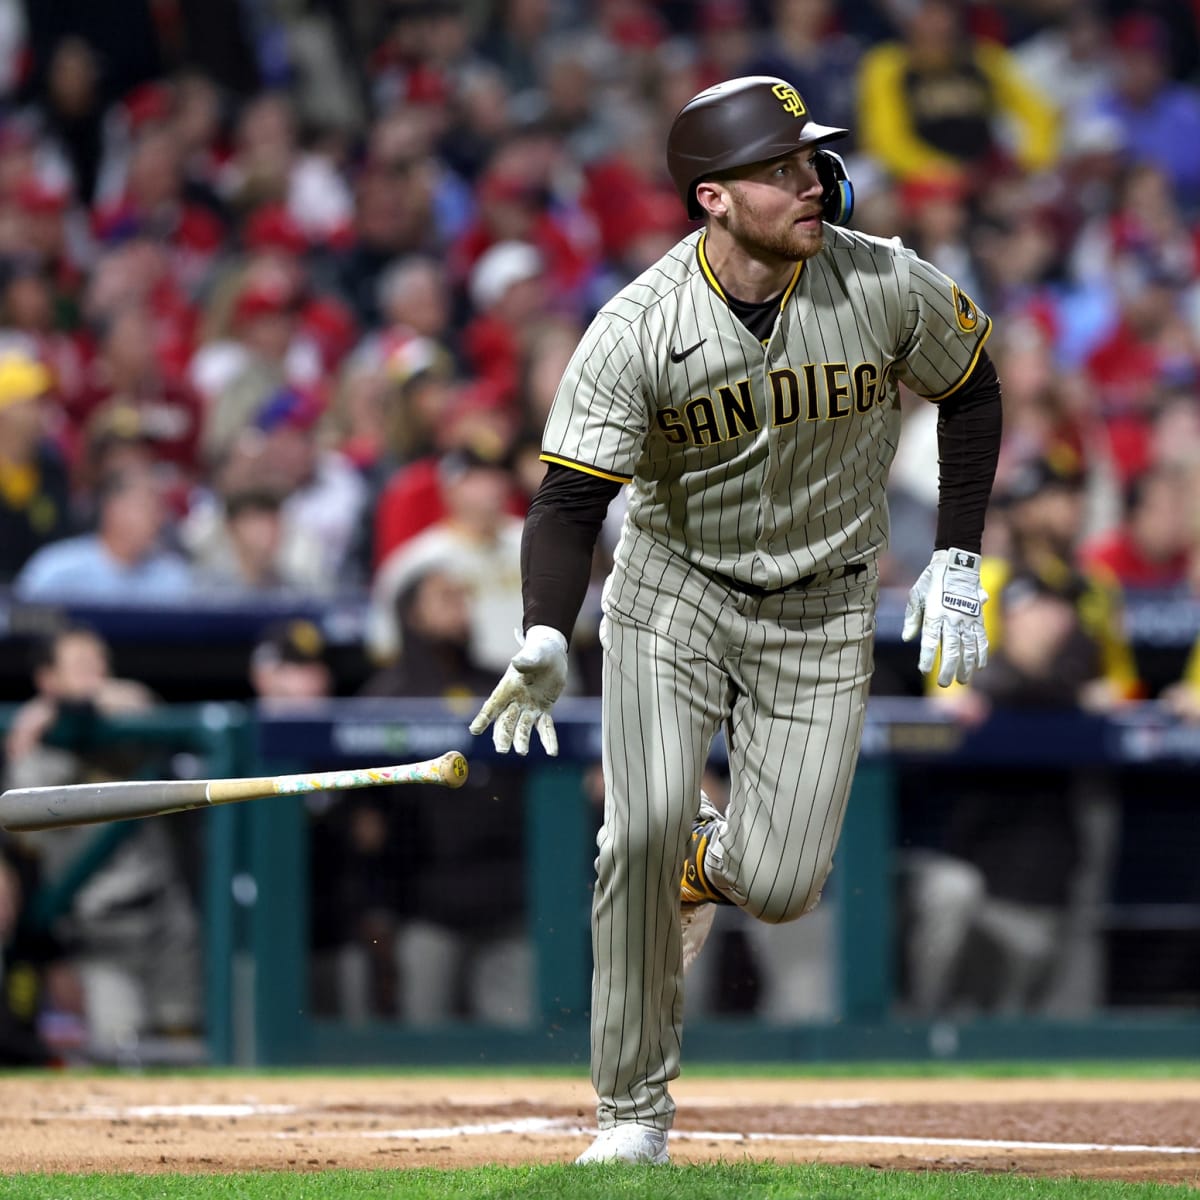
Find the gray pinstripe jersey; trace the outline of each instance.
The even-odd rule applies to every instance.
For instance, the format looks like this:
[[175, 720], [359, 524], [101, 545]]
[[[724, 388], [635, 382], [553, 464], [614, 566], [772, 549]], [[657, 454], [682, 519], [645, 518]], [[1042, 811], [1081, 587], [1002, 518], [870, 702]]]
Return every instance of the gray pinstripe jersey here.
[[703, 569], [759, 587], [779, 589], [810, 573], [870, 558], [885, 546], [888, 535], [885, 484], [899, 432], [898, 382], [935, 401], [950, 394], [968, 377], [990, 331], [990, 321], [946, 276], [898, 243], [826, 225], [824, 249], [796, 269], [770, 339], [761, 345], [728, 306], [704, 256], [703, 233], [690, 234], [604, 306], [583, 337], [561, 381], [543, 436], [543, 458], [631, 484], [620, 562], [628, 557], [632, 541], [646, 535]]

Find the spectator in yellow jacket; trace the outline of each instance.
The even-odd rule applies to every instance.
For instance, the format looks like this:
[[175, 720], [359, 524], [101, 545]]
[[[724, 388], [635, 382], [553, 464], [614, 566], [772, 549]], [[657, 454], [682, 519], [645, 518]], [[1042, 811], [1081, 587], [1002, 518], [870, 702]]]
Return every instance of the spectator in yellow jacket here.
[[960, 7], [951, 0], [920, 0], [906, 23], [903, 40], [880, 43], [862, 58], [859, 80], [859, 129], [863, 148], [900, 181], [930, 177], [963, 177], [1013, 161], [1025, 171], [1036, 171], [1053, 165], [1059, 146], [1059, 121], [1052, 102], [1022, 75], [1010, 53], [999, 44], [972, 36], [964, 25]]

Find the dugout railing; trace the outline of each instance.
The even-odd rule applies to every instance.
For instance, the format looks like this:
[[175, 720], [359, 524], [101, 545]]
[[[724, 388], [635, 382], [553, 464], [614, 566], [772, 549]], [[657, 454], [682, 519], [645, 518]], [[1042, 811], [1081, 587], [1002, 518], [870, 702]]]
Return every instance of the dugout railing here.
[[[499, 1029], [462, 1022], [418, 1031], [384, 1019], [359, 1025], [314, 1017], [309, 1000], [308, 958], [311, 907], [306, 808], [301, 800], [281, 797], [157, 819], [192, 822], [203, 863], [199, 892], [204, 915], [206, 1034], [211, 1062], [244, 1065], [585, 1062], [590, 961], [588, 914], [594, 822], [584, 793], [582, 772], [599, 758], [598, 706], [592, 701], [563, 701], [556, 715], [562, 754], [552, 761], [535, 749], [526, 763], [527, 919], [536, 957], [537, 1015], [528, 1029]], [[688, 1055], [737, 1060], [858, 1060], [896, 1058], [1176, 1057], [1200, 1055], [1200, 1018], [1188, 1006], [1129, 1012], [1102, 1009], [1082, 1020], [977, 1019], [954, 1024], [911, 1021], [896, 1016], [893, 863], [899, 772], [908, 767], [1082, 766], [1125, 773], [1166, 772], [1185, 793], [1194, 791], [1200, 756], [1200, 729], [1178, 724], [1151, 702], [1109, 719], [1077, 713], [1001, 712], [974, 729], [958, 725], [919, 699], [872, 700], [861, 758], [830, 889], [837, 911], [837, 1010], [831, 1020], [782, 1027], [740, 1017], [687, 1028]], [[412, 760], [458, 747], [479, 763], [495, 756], [489, 741], [466, 733], [468, 713], [437, 701], [335, 700], [299, 709], [212, 704], [164, 707], [146, 716], [110, 722], [92, 734], [191, 756], [175, 763], [210, 776]]]
[[[719, 1029], [689, 1028], [688, 1048], [710, 1057], [751, 1060], [976, 1057], [1176, 1056], [1200, 1053], [1200, 1021], [1183, 1009], [1124, 1014], [1106, 1010], [1082, 1020], [980, 1019], [958, 1024], [917, 1022], [896, 1018], [893, 862], [898, 770], [931, 763], [941, 767], [1049, 766], [1178, 771], [1179, 787], [1188, 788], [1200, 759], [1200, 729], [1179, 724], [1150, 702], [1112, 719], [1071, 712], [1001, 712], [974, 729], [961, 726], [922, 700], [881, 698], [871, 701], [863, 749], [831, 884], [837, 911], [837, 1013], [828, 1021], [781, 1028], [747, 1018], [719, 1020]], [[537, 960], [538, 1019], [529, 1031], [493, 1030], [467, 1025], [415, 1032], [385, 1021], [357, 1029], [306, 1017], [293, 998], [304, 993], [302, 915], [310, 899], [304, 875], [303, 835], [295, 805], [276, 801], [246, 806], [260, 883], [254, 921], [253, 952], [260, 967], [255, 997], [258, 1062], [583, 1061], [590, 971], [588, 912], [594, 827], [583, 785], [583, 771], [600, 757], [599, 709], [595, 701], [575, 700], [556, 708], [561, 756], [552, 761], [535, 748], [527, 763], [528, 920]], [[421, 701], [336, 701], [305, 714], [261, 711], [255, 728], [261, 768], [421, 758], [457, 747], [477, 762], [495, 757], [488, 738], [471, 738], [464, 729], [469, 712]]]

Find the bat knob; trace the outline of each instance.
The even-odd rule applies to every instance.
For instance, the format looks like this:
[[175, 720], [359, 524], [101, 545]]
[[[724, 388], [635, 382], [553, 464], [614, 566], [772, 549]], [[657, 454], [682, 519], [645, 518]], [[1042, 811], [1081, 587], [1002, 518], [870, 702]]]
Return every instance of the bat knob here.
[[467, 780], [469, 771], [467, 762], [464, 756], [458, 751], [450, 751], [443, 756], [440, 762], [440, 774], [446, 786], [453, 788], [461, 787]]

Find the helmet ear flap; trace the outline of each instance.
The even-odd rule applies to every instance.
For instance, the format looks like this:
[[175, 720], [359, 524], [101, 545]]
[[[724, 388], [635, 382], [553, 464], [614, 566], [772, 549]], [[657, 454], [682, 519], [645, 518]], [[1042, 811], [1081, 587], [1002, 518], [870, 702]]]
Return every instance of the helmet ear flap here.
[[850, 221], [854, 207], [854, 188], [848, 177], [844, 161], [840, 155], [823, 147], [815, 151], [814, 164], [823, 188], [822, 197], [822, 218], [831, 224], [844, 225]]

